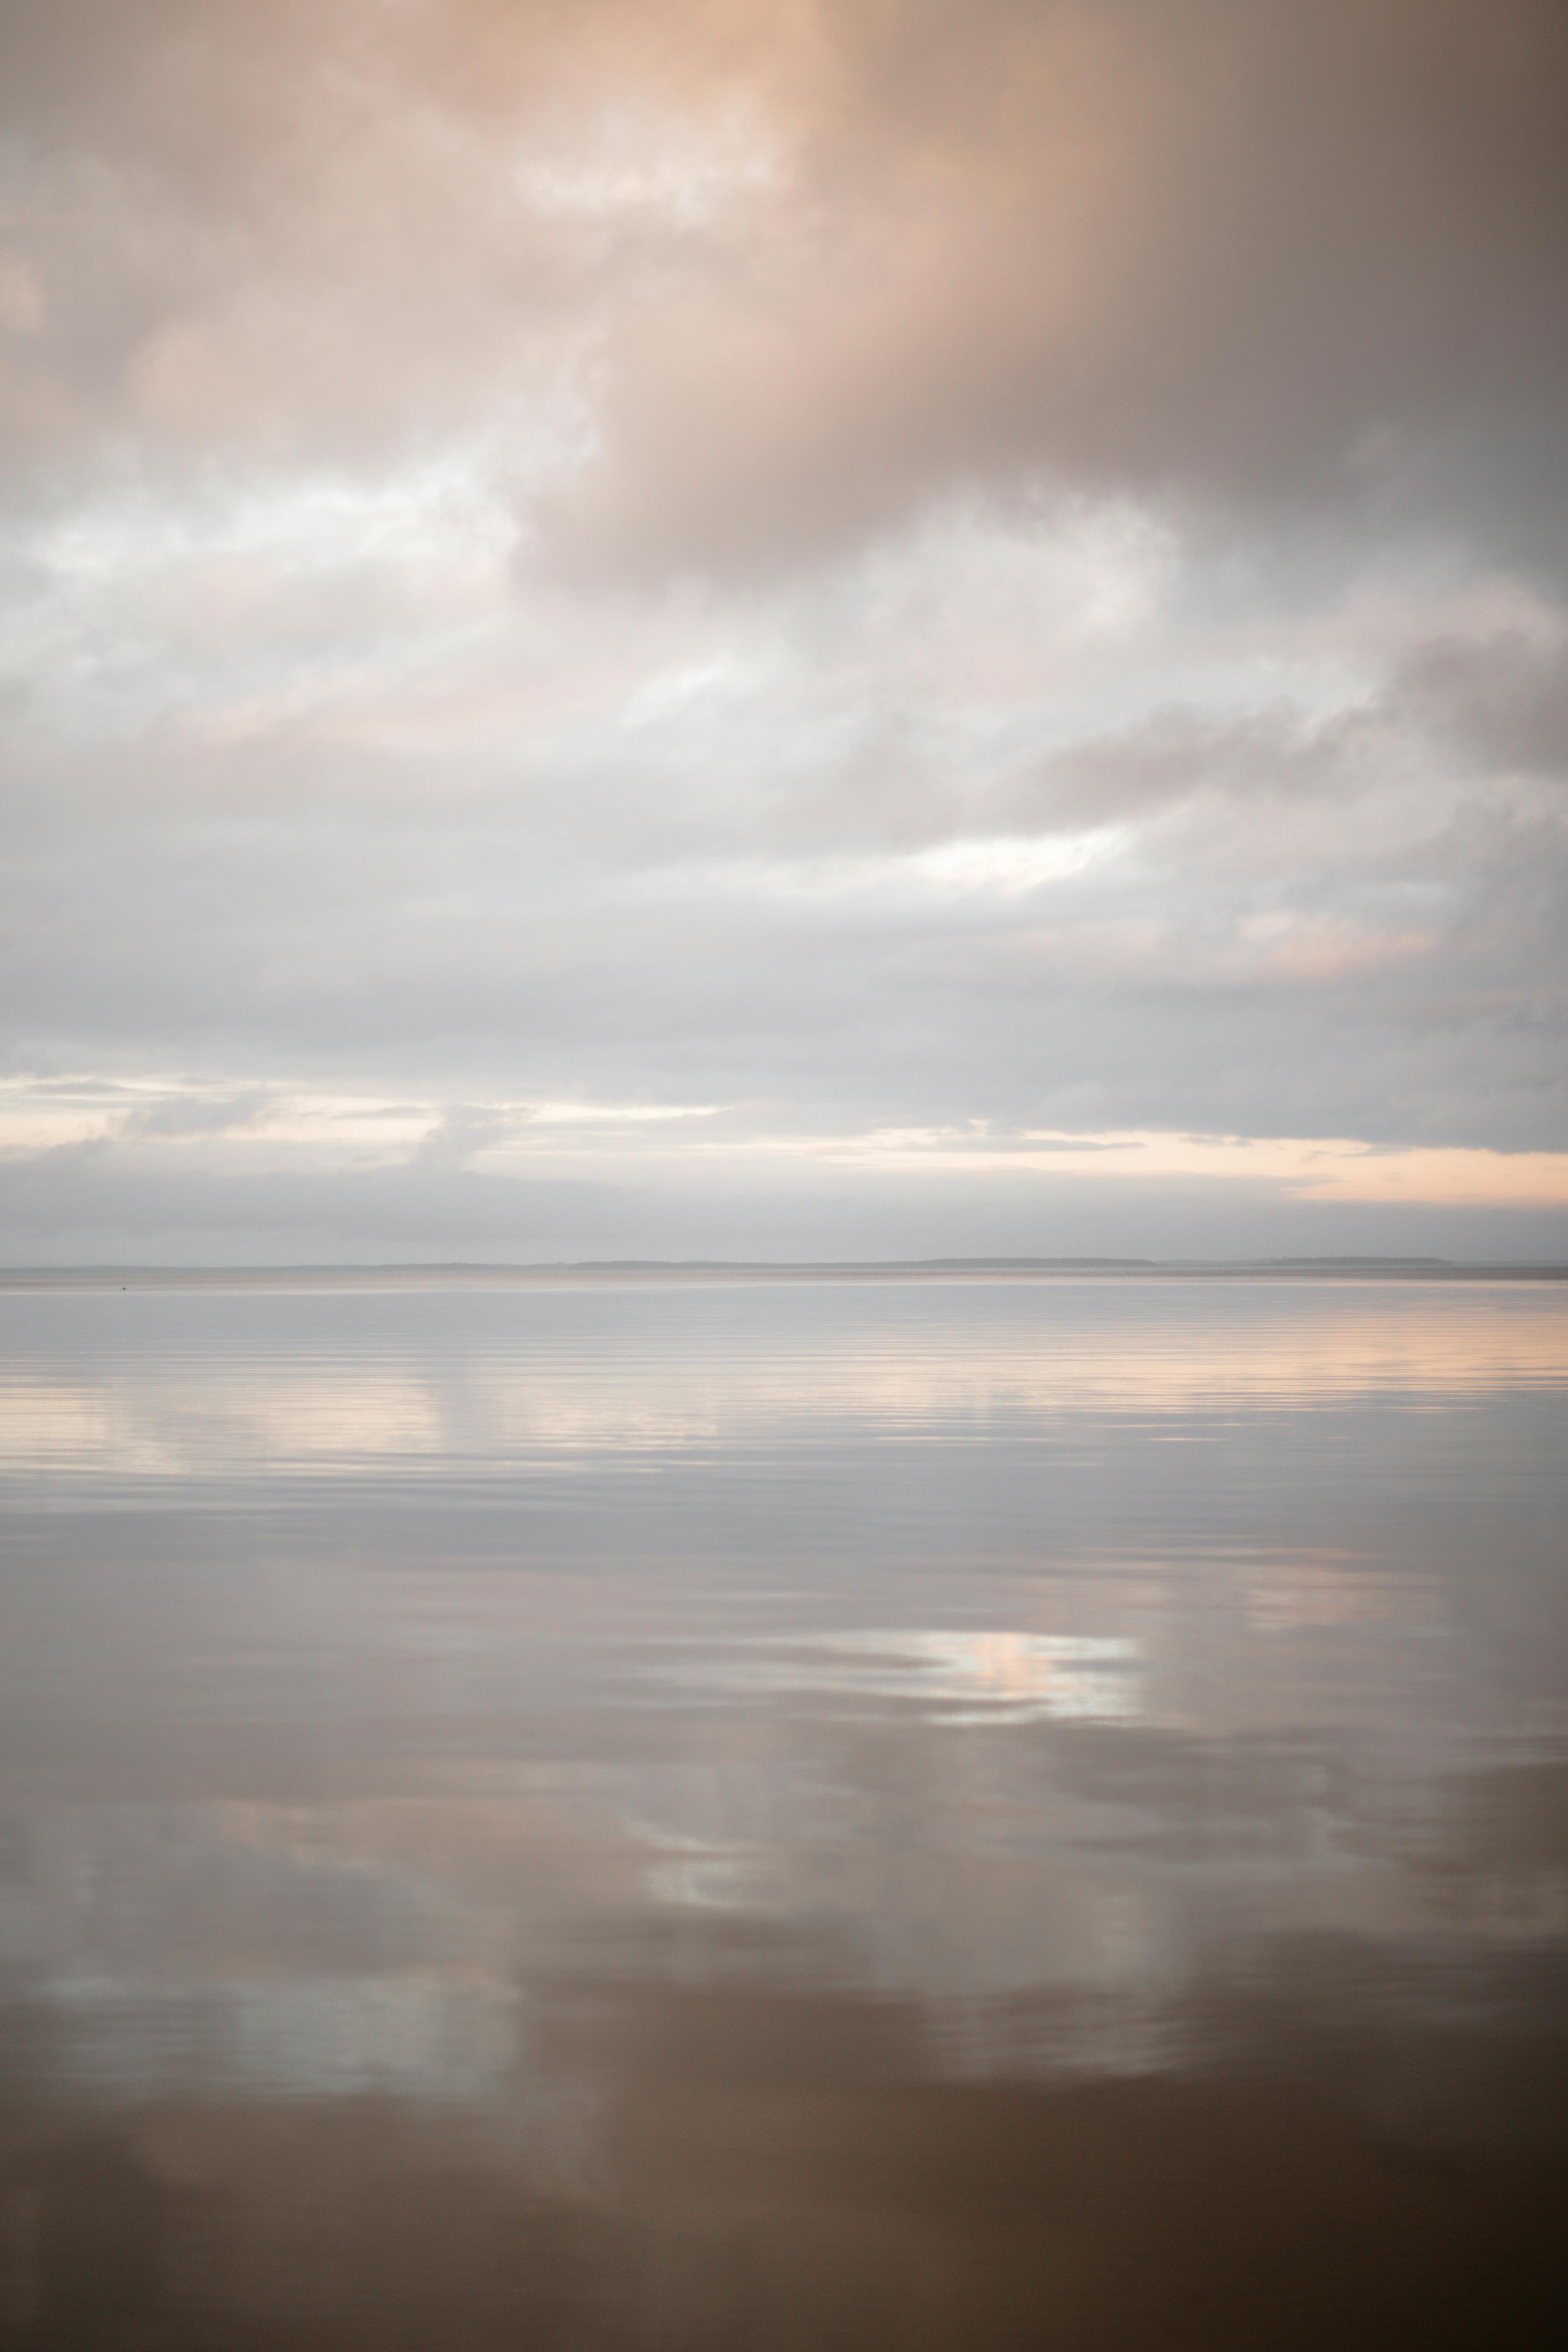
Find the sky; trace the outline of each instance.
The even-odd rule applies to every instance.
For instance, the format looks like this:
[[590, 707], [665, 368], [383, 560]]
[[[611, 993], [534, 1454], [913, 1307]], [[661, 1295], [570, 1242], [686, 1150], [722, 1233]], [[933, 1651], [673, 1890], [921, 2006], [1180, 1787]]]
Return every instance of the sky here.
[[0, 945], [0, 1261], [14, 1264], [1367, 1254], [1568, 1258], [1568, 12], [1553, 0], [9, 0], [0, 9], [0, 696], [6, 840]]

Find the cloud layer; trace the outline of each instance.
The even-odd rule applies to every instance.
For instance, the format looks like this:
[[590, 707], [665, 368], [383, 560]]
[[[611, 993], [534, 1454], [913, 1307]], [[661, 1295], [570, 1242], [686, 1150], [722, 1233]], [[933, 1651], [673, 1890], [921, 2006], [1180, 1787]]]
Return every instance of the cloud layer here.
[[[12, 1257], [268, 1255], [690, 1252], [721, 1228], [745, 1255], [854, 1254], [884, 1230], [922, 1249], [1224, 1247], [1245, 1199], [1259, 1247], [1386, 1245], [1458, 1216], [1467, 1249], [1528, 1255], [1568, 1241], [1564, 995], [1568, 495], [1559, 405], [1568, 341], [1568, 23], [1547, 0], [1331, 0], [1315, 10], [1219, 0], [827, 0], [798, 5], [160, 5], [17, 4], [0, 60], [0, 428], [8, 898], [0, 1130]], [[1340, 1172], [1328, 1192], [1268, 1146], [1318, 1139]]]

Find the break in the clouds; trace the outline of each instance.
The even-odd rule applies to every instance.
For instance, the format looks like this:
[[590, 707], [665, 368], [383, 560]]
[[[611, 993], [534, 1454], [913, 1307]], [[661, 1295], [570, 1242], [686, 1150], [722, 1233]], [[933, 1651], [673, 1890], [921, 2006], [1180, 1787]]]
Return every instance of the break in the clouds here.
[[526, 0], [12, 0], [0, 20], [0, 428], [7, 863], [0, 1199], [13, 1259], [1421, 1250], [1520, 1255], [1568, 1246], [1568, 18], [1554, 0], [751, 0], [549, 6]]

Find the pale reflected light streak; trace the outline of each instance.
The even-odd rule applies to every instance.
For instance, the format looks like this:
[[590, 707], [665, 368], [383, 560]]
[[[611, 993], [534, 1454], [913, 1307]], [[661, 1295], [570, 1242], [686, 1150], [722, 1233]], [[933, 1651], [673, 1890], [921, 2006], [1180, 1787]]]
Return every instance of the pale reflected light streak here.
[[682, 1688], [758, 1697], [784, 1695], [877, 1700], [916, 1708], [934, 1722], [953, 1727], [1048, 1720], [1130, 1721], [1142, 1711], [1139, 1669], [1142, 1644], [1129, 1637], [1037, 1634], [1012, 1630], [965, 1632], [937, 1630], [845, 1633], [776, 1643], [739, 1646], [731, 1653], [688, 1661], [671, 1674]]
[[781, 1425], [818, 1439], [825, 1430], [909, 1437], [952, 1424], [1025, 1433], [1089, 1412], [1123, 1421], [1337, 1407], [1380, 1399], [1414, 1408], [1459, 1402], [1496, 1389], [1549, 1391], [1568, 1370], [1557, 1300], [1548, 1288], [1400, 1290], [1348, 1281], [1308, 1318], [1285, 1311], [1241, 1327], [1220, 1316], [1187, 1321], [1158, 1345], [1140, 1319], [1119, 1330], [1066, 1318], [1037, 1332], [993, 1322], [967, 1335], [907, 1329], [879, 1347], [862, 1338], [817, 1346], [786, 1339], [776, 1354], [748, 1359], [721, 1345], [671, 1354], [653, 1382], [634, 1325], [615, 1348], [552, 1350], [524, 1282], [514, 1291], [515, 1316], [485, 1343], [483, 1384], [446, 1381], [435, 1365], [384, 1360], [373, 1345], [341, 1339], [331, 1360], [307, 1363], [171, 1353], [154, 1368], [102, 1360], [88, 1373], [63, 1361], [48, 1372], [10, 1365], [0, 1377], [0, 1475], [14, 1483], [226, 1475], [352, 1477], [371, 1461], [460, 1465], [464, 1477], [503, 1478], [541, 1459], [587, 1467], [605, 1455], [697, 1450]]

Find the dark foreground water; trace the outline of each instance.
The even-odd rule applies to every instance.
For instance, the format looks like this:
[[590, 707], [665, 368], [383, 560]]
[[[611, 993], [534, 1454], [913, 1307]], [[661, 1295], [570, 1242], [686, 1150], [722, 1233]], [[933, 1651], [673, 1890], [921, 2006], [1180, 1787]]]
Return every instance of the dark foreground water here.
[[1568, 2340], [1568, 1293], [1559, 1283], [1123, 1280], [132, 1285], [0, 1291], [0, 2344], [50, 2347], [786, 2352], [788, 2347], [1544, 2347]]

